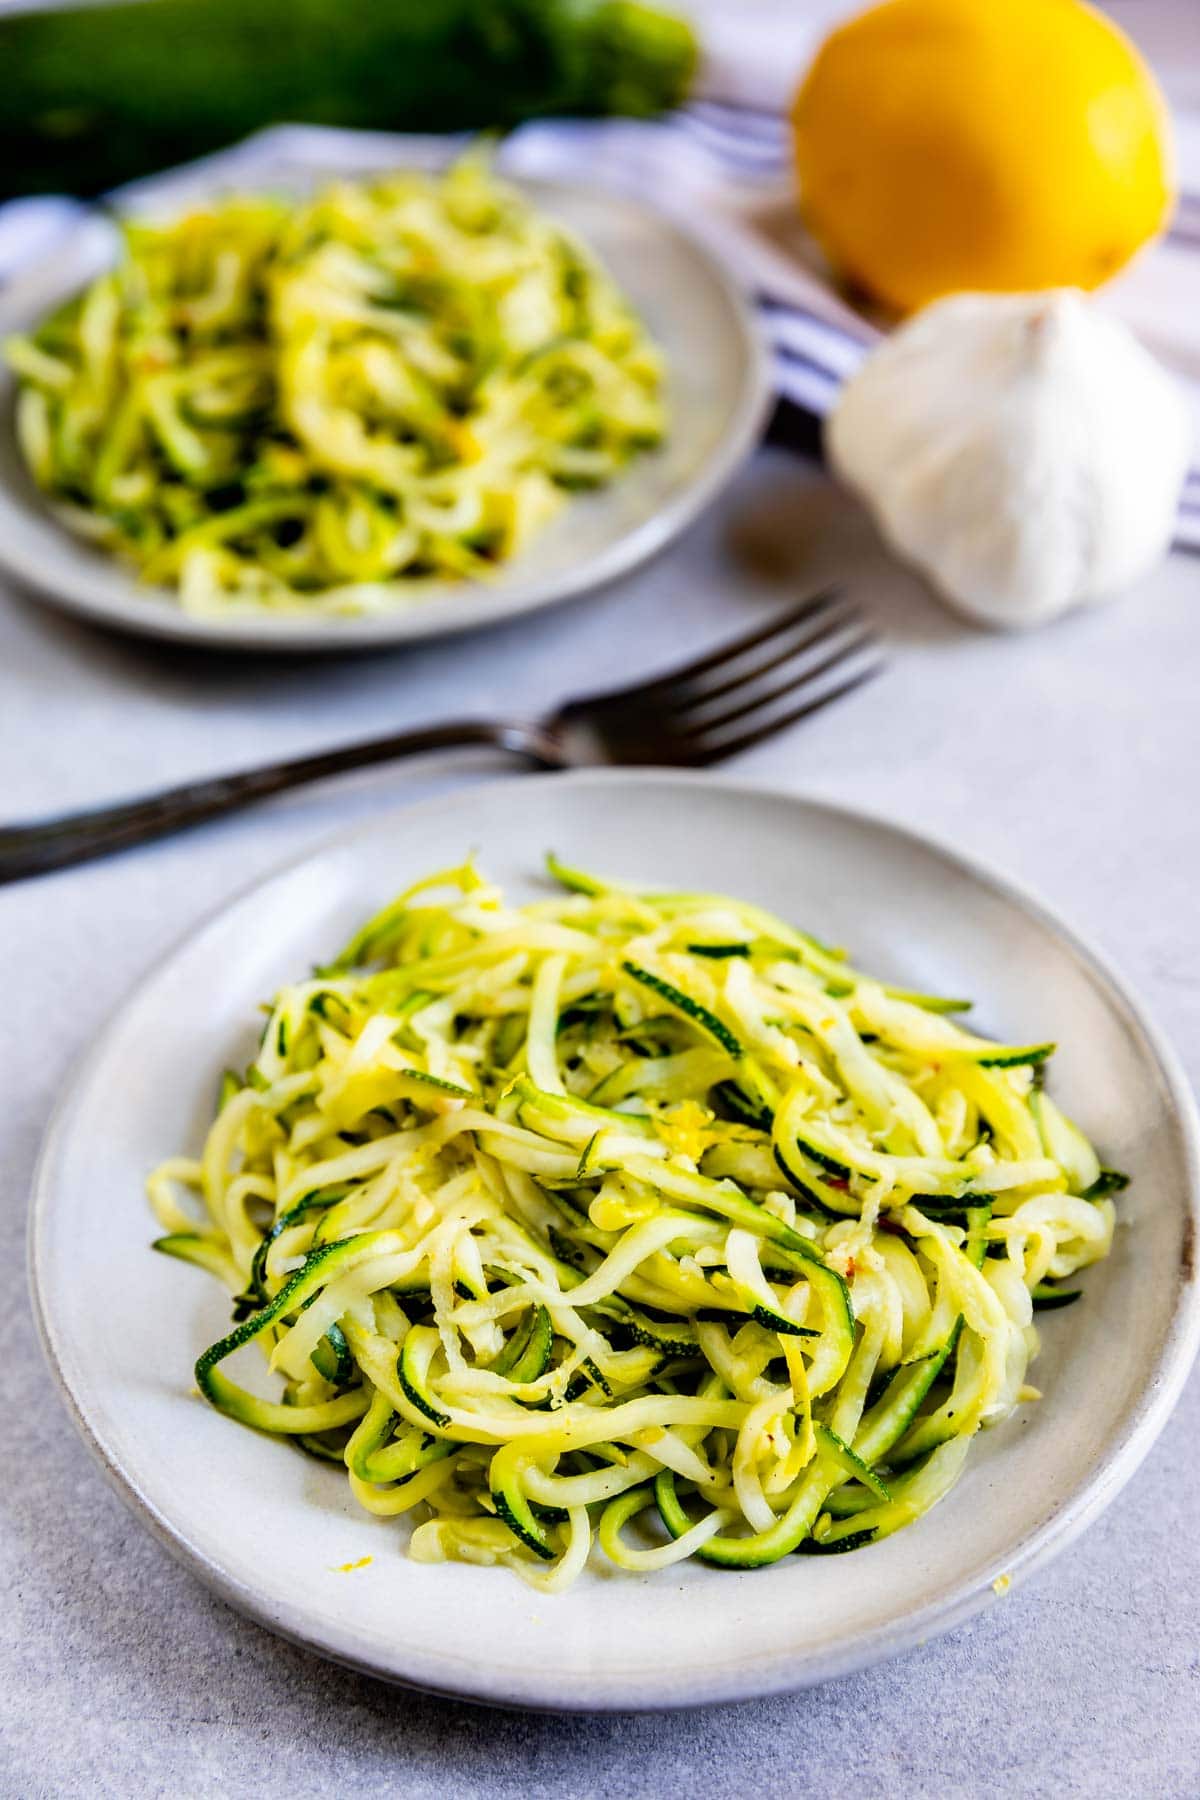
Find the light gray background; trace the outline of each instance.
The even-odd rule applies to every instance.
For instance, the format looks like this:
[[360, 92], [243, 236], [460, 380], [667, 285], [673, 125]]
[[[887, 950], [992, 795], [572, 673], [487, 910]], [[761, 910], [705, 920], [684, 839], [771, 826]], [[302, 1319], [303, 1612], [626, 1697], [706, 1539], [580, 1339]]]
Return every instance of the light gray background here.
[[[392, 1690], [330, 1667], [238, 1618], [172, 1562], [108, 1490], [66, 1420], [36, 1346], [24, 1287], [23, 1220], [39, 1136], [75, 1060], [147, 965], [233, 890], [339, 827], [451, 778], [428, 765], [313, 791], [187, 838], [0, 893], [4, 992], [0, 1345], [0, 1794], [18, 1796], [546, 1795], [977, 1796], [1191, 1796], [1200, 1790], [1200, 1543], [1195, 1526], [1200, 1396], [1195, 1380], [1150, 1460], [1099, 1524], [1035, 1582], [960, 1631], [888, 1666], [794, 1698], [666, 1717], [576, 1719], [494, 1714]], [[79, 804], [387, 727], [506, 704], [519, 711], [603, 680], [661, 668], [835, 574], [869, 609], [889, 647], [885, 679], [738, 764], [740, 775], [880, 809], [953, 840], [1029, 881], [1119, 962], [1195, 1070], [1200, 1053], [1200, 971], [1197, 967], [1200, 563], [1177, 556], [1118, 605], [1026, 638], [989, 637], [957, 623], [883, 556], [863, 516], [802, 459], [765, 452], [722, 505], [669, 556], [621, 588], [521, 625], [438, 647], [331, 664], [221, 661], [103, 637], [14, 596], [0, 596], [0, 811], [6, 819]]]

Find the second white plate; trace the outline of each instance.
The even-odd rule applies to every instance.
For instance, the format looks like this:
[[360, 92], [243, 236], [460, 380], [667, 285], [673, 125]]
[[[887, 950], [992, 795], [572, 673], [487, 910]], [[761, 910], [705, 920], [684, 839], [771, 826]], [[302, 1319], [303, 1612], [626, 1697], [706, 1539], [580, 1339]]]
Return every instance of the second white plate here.
[[[1195, 1352], [1200, 1315], [1189, 1259], [1197, 1222], [1197, 1130], [1193, 1103], [1172, 1055], [1112, 972], [1036, 902], [1003, 880], [907, 832], [851, 812], [706, 778], [606, 773], [521, 778], [424, 803], [341, 839], [233, 901], [154, 973], [109, 1028], [51, 1127], [38, 1182], [32, 1239], [34, 1293], [50, 1360], [78, 1426], [129, 1504], [205, 1581], [264, 1624], [339, 1660], [387, 1678], [494, 1702], [552, 1708], [657, 1708], [748, 1697], [824, 1679], [912, 1645], [961, 1620], [1032, 1571], [1093, 1518], [1134, 1470], [1167, 1417]], [[517, 900], [541, 892], [544, 851], [647, 885], [733, 890], [848, 946], [867, 967], [912, 987], [973, 995], [979, 1028], [1005, 1037], [1055, 1037], [1054, 1090], [1112, 1162], [1133, 1174], [1111, 1258], [1084, 1275], [1081, 1305], [1045, 1316], [1034, 1378], [1046, 1399], [978, 1438], [966, 1474], [944, 1503], [908, 1530], [844, 1558], [795, 1558], [761, 1571], [734, 1574], [690, 1564], [643, 1578], [597, 1567], [561, 1598], [533, 1595], [506, 1571], [408, 1562], [402, 1526], [363, 1514], [338, 1473], [216, 1414], [192, 1390], [194, 1358], [227, 1328], [228, 1303], [214, 1282], [148, 1250], [155, 1229], [142, 1192], [146, 1172], [170, 1152], [199, 1145], [220, 1069], [253, 1053], [256, 1003], [334, 949], [398, 887], [471, 851]]]
[[[663, 549], [698, 516], [737, 470], [761, 434], [771, 395], [765, 354], [751, 311], [712, 254], [665, 217], [612, 192], [521, 181], [541, 208], [594, 248], [637, 309], [666, 356], [670, 415], [667, 441], [603, 491], [574, 495], [524, 553], [488, 583], [441, 583], [369, 615], [344, 617], [244, 611], [217, 617], [185, 613], [172, 593], [141, 584], [128, 566], [74, 538], [53, 516], [22, 464], [13, 429], [14, 380], [0, 366], [0, 568], [30, 590], [96, 623], [135, 633], [231, 650], [320, 651], [384, 646], [501, 623], [613, 581]], [[113, 259], [117, 234], [95, 217], [0, 299], [0, 337], [28, 329], [54, 306], [81, 288]], [[194, 205], [204, 197], [193, 182], [186, 197]]]

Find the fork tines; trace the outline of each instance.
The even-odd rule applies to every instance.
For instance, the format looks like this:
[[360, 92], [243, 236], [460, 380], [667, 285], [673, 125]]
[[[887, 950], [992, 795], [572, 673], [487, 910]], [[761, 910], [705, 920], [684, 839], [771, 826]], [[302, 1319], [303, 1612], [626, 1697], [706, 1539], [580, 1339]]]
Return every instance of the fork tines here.
[[833, 587], [801, 602], [745, 636], [622, 698], [641, 707], [653, 707], [661, 732], [670, 739], [671, 760], [704, 765], [739, 753], [845, 696], [881, 671], [882, 659], [874, 653], [878, 640], [860, 610]]

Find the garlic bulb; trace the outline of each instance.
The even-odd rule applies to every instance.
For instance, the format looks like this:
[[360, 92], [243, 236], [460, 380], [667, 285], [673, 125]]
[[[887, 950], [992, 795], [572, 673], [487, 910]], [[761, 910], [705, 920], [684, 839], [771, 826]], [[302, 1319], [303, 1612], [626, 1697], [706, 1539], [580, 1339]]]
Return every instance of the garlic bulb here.
[[887, 338], [846, 385], [826, 426], [826, 443], [833, 469], [865, 499], [892, 548], [919, 568], [948, 602], [975, 619], [999, 627], [1028, 627], [1120, 591], [1164, 553], [1172, 535], [1177, 497], [1189, 460], [1192, 430], [1188, 407], [1165, 372], [1124, 326], [1093, 307], [1074, 289], [1034, 294], [961, 294], [929, 306]]

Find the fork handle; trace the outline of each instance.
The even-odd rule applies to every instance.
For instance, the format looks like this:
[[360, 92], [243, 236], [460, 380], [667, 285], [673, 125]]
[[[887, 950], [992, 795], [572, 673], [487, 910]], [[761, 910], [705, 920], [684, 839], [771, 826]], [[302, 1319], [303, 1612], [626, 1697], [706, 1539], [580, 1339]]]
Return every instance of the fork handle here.
[[180, 785], [143, 798], [24, 825], [0, 828], [0, 883], [8, 883], [111, 854], [244, 808], [278, 793], [343, 772], [418, 754], [484, 745], [522, 756], [544, 766], [560, 766], [562, 759], [551, 734], [535, 726], [508, 722], [458, 721], [345, 745], [328, 751]]

